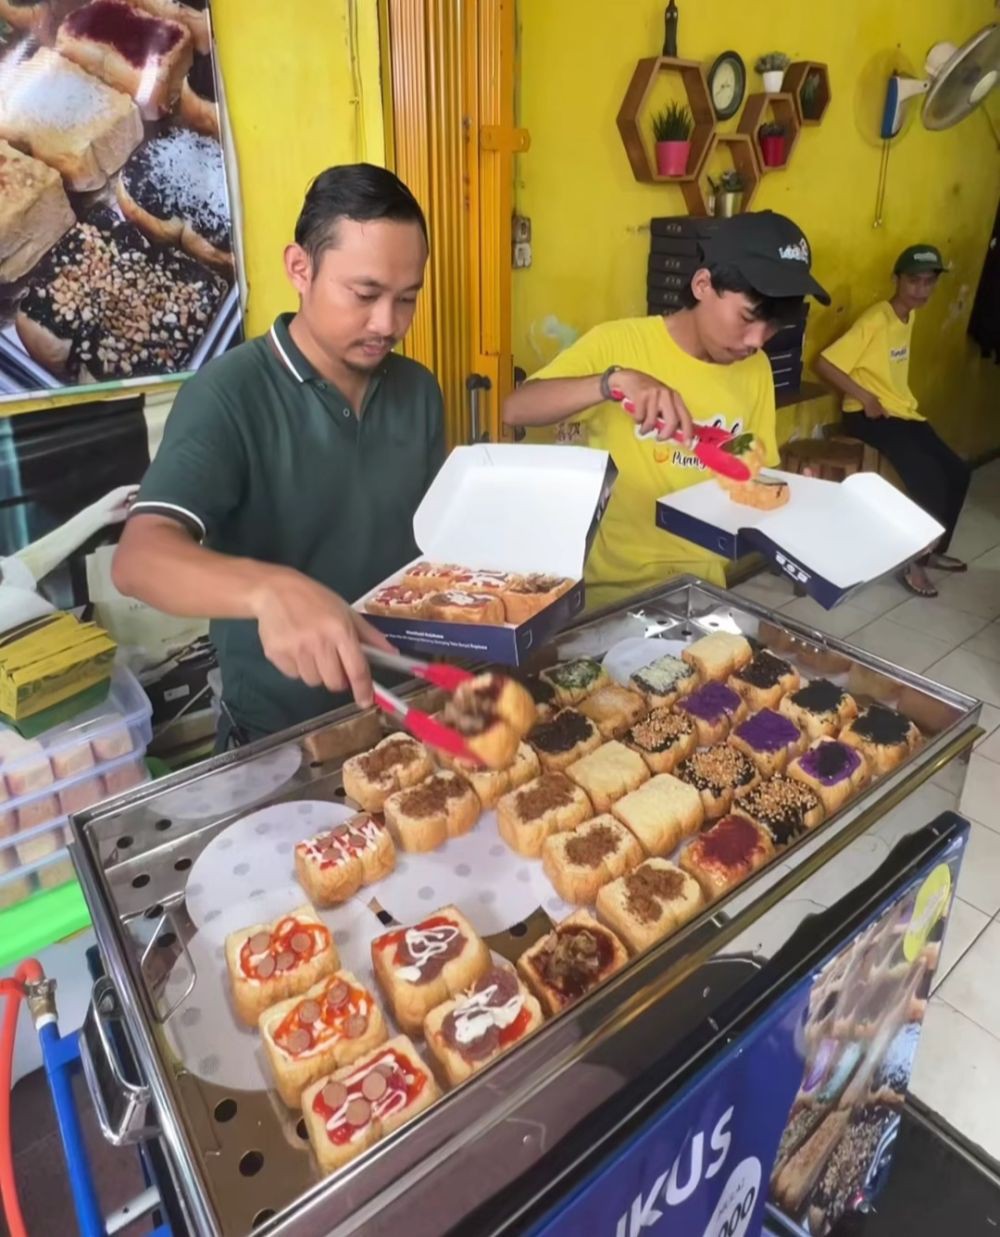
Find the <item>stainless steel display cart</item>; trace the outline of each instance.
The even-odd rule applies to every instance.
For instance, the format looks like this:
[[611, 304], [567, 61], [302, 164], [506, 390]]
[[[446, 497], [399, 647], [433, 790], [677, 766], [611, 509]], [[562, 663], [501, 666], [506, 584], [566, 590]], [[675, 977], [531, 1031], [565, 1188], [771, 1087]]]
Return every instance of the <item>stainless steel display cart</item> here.
[[[587, 1145], [596, 1152], [645, 1107], [630, 1095], [654, 1059], [667, 1062], [647, 1102], [661, 1101], [675, 1071], [690, 1066], [709, 1046], [692, 1040], [809, 916], [872, 876], [901, 837], [958, 801], [962, 777], [951, 773], [978, 738], [979, 703], [742, 598], [686, 578], [628, 604], [587, 616], [540, 653], [528, 672], [573, 655], [595, 654], [631, 637], [685, 639], [716, 630], [742, 631], [793, 662], [808, 677], [838, 675], [858, 700], [887, 702], [917, 721], [927, 740], [903, 765], [867, 788], [836, 816], [785, 851], [778, 860], [542, 1030], [331, 1178], [320, 1179], [295, 1117], [270, 1090], [237, 1090], [200, 1078], [178, 1059], [166, 1031], [201, 985], [225, 985], [224, 972], [195, 967], [189, 948], [196, 931], [185, 901], [189, 870], [206, 846], [238, 819], [266, 804], [343, 799], [342, 761], [372, 745], [385, 731], [378, 713], [345, 710], [123, 797], [74, 820], [73, 852], [107, 974], [97, 985], [82, 1036], [84, 1066], [104, 1132], [114, 1142], [151, 1140], [161, 1148], [168, 1179], [164, 1200], [176, 1233], [390, 1234], [436, 1237], [448, 1232], [524, 1232], [518, 1221], [544, 1187], [570, 1168], [551, 1159], [563, 1140], [588, 1129]], [[511, 930], [488, 939], [494, 951], [513, 959], [551, 926], [540, 908]], [[297, 752], [292, 775], [270, 792], [254, 784], [259, 770], [280, 761], [279, 752]], [[198, 802], [211, 803], [215, 787], [232, 809], [198, 816]], [[434, 708], [434, 693], [413, 683], [399, 693]], [[170, 808], [181, 792], [186, 807], [181, 820]], [[219, 1024], [217, 1053], [226, 1053], [226, 1027]], [[166, 981], [180, 973], [186, 981], [180, 990]]]

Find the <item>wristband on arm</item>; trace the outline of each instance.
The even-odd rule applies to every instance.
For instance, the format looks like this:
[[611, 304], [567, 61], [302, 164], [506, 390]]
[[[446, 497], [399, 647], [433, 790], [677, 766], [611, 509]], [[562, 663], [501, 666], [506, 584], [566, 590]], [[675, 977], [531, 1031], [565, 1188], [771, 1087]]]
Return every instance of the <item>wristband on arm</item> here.
[[612, 365], [605, 370], [601, 376], [600, 381], [600, 389], [602, 397], [606, 401], [610, 401], [612, 397], [610, 381], [613, 375], [621, 370], [622, 367], [618, 365]]

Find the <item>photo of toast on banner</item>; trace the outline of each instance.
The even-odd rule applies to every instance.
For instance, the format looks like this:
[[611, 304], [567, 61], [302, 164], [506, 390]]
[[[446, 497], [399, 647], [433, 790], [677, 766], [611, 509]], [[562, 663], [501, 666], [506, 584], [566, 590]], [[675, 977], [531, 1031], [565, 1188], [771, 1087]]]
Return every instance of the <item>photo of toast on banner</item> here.
[[83, 385], [114, 385], [177, 378], [242, 340], [239, 252], [234, 234], [235, 162], [229, 157], [224, 100], [213, 49], [209, 4], [173, 7], [169, 17], [154, 0], [56, 0], [40, 3], [0, 0], [0, 178], [5, 186], [0, 208], [0, 402]]

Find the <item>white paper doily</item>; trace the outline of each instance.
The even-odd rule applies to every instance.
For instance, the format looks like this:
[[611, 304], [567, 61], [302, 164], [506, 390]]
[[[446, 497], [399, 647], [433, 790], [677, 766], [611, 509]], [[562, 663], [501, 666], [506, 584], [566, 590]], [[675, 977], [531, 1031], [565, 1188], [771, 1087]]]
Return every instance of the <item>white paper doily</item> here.
[[[217, 945], [228, 932], [253, 923], [271, 920], [309, 901], [307, 894], [297, 882], [294, 872], [294, 848], [297, 841], [333, 827], [355, 815], [355, 810], [343, 804], [326, 801], [303, 800], [272, 805], [239, 819], [216, 836], [200, 854], [191, 869], [185, 892], [188, 914], [201, 931]], [[371, 886], [361, 899], [366, 902], [377, 887]]]
[[610, 648], [603, 660], [604, 669], [618, 683], [627, 686], [631, 675], [666, 655], [679, 657], [688, 642], [658, 637], [645, 638], [634, 637], [622, 641]]
[[275, 750], [224, 772], [208, 776], [191, 784], [166, 793], [156, 801], [156, 806], [163, 816], [183, 821], [223, 816], [273, 795], [295, 775], [302, 763], [302, 750], [296, 746], [287, 746]]
[[421, 854], [398, 851], [395, 871], [370, 889], [381, 906], [402, 924], [412, 923], [441, 906], [452, 904], [459, 908], [479, 934], [486, 936], [504, 931], [527, 918], [539, 906], [532, 882], [531, 865], [539, 863], [516, 855], [499, 836], [495, 812], [487, 811], [469, 834], [449, 841], [436, 851]]
[[[190, 1072], [211, 1083], [247, 1090], [264, 1090], [274, 1085], [257, 1029], [247, 1027], [234, 1015], [222, 940], [201, 930], [189, 941], [188, 948], [197, 976], [193, 991], [163, 1027], [172, 1049]], [[359, 901], [350, 901], [332, 910], [318, 912], [334, 934], [342, 968], [350, 971], [373, 992], [377, 992], [370, 957], [370, 942], [386, 931], [375, 914]], [[181, 954], [171, 971], [158, 1002], [164, 1011], [182, 996], [190, 980], [190, 967], [186, 958]], [[228, 909], [218, 918], [226, 933], [247, 925], [246, 912], [237, 907]], [[300, 889], [298, 901], [286, 899], [270, 918], [301, 904], [306, 900]]]
[[583, 907], [564, 901], [554, 888], [545, 873], [541, 860], [529, 861], [531, 868], [531, 885], [536, 903], [548, 916], [554, 925]]

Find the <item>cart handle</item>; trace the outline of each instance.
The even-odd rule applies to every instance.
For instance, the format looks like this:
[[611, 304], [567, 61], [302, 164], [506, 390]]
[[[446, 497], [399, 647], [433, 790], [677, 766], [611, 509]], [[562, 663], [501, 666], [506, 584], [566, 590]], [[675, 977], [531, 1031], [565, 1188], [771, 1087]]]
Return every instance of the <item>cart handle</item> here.
[[124, 1036], [134, 1062], [136, 1058], [128, 1030], [123, 1018], [116, 990], [109, 977], [103, 977], [94, 984], [91, 1001], [79, 1037], [80, 1060], [101, 1131], [108, 1142], [117, 1147], [148, 1140], [159, 1132], [148, 1120], [151, 1103], [151, 1093], [148, 1084], [131, 1082], [126, 1078], [113, 1043], [110, 1024], [114, 1019]]
[[[155, 1012], [159, 1022], [164, 1025], [189, 997], [194, 990], [197, 980], [197, 972], [195, 964], [170, 906], [165, 906], [162, 911], [158, 921], [141, 955], [140, 968], [145, 977], [147, 964], [153, 948], [161, 934], [163, 928], [166, 924], [175, 938], [188, 969], [189, 976], [182, 994], [166, 1007], [166, 1011], [162, 1012], [159, 1007], [160, 992], [156, 994], [157, 1006]], [[163, 979], [162, 988], [165, 988], [169, 973]], [[150, 983], [150, 992], [154, 986]]]

